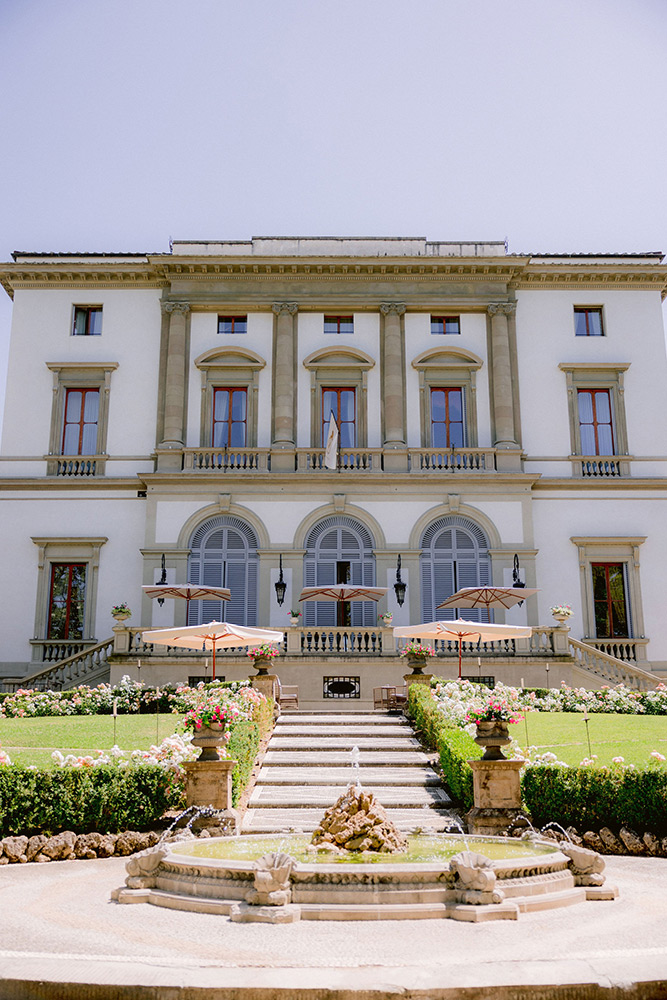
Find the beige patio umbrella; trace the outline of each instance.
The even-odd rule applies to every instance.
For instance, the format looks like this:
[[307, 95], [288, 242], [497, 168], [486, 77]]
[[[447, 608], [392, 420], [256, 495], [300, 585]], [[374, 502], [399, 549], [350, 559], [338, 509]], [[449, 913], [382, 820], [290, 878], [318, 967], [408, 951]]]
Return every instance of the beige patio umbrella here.
[[438, 621], [412, 626], [400, 626], [393, 629], [394, 636], [398, 638], [441, 639], [455, 639], [458, 643], [458, 676], [461, 677], [462, 643], [464, 639], [472, 641], [491, 642], [505, 639], [529, 637], [532, 633], [532, 628], [528, 626], [518, 626], [487, 623], [480, 623], [459, 619], [451, 621]]
[[216, 648], [250, 646], [261, 643], [278, 643], [284, 641], [284, 632], [273, 630], [214, 621], [206, 624], [175, 628], [144, 631], [141, 638], [145, 642], [212, 651], [212, 679], [215, 680], [216, 664]]
[[203, 586], [191, 584], [175, 585], [169, 584], [143, 585], [142, 589], [150, 598], [161, 600], [167, 598], [186, 599], [186, 623], [189, 615], [190, 601], [204, 599], [226, 601], [232, 600], [229, 588], [212, 586]]
[[451, 608], [482, 608], [486, 610], [493, 607], [502, 607], [507, 609], [523, 602], [526, 598], [538, 592], [535, 588], [483, 586], [479, 587], [468, 587], [462, 588], [438, 605], [436, 609]]
[[387, 593], [388, 588], [348, 584], [323, 584], [316, 586], [311, 586], [303, 588], [299, 597], [299, 601], [334, 601], [345, 602], [371, 600], [377, 601]]

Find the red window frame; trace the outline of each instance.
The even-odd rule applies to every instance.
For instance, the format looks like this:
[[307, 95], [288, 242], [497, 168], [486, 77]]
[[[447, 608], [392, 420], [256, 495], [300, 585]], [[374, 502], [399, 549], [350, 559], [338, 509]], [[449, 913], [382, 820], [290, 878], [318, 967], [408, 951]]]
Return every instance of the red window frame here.
[[[49, 612], [47, 628], [47, 639], [75, 639], [84, 637], [84, 607], [80, 607], [80, 635], [70, 635], [70, 629], [72, 616], [73, 596], [73, 576], [75, 570], [83, 570], [83, 588], [84, 594], [83, 599], [85, 603], [86, 571], [87, 563], [52, 563], [49, 593]], [[63, 568], [67, 568], [67, 583], [65, 607], [64, 635], [53, 635], [54, 625], [53, 621], [54, 603], [54, 588], [57, 572]]]
[[[593, 454], [598, 455], [616, 454], [613, 421], [612, 400], [611, 391], [606, 389], [579, 388], [577, 392], [577, 413], [581, 435], [581, 426], [592, 426], [595, 440], [595, 450]], [[582, 421], [579, 400], [584, 394], [589, 394], [591, 399], [592, 421]], [[611, 440], [611, 453], [606, 449], [600, 451], [599, 432], [600, 427], [608, 427]], [[599, 420], [597, 397], [602, 395], [606, 396], [609, 415], [609, 420]], [[581, 453], [584, 454], [583, 444]]]
[[[100, 335], [101, 330], [97, 333], [91, 333], [91, 321], [93, 317], [102, 316], [103, 306], [74, 306], [74, 315], [73, 320], [72, 335], [77, 336], [89, 336]], [[81, 333], [77, 333], [77, 318], [81, 315], [85, 315], [84, 331]]]
[[[575, 321], [575, 336], [604, 336], [603, 320], [601, 307], [574, 307]], [[597, 316], [599, 320], [599, 332], [591, 332], [592, 323], [590, 317]], [[580, 328], [580, 324], [578, 320], [578, 316], [583, 316], [585, 332], [579, 332]]]
[[[247, 334], [247, 315], [218, 315], [218, 334], [228, 335], [235, 334]], [[221, 330], [222, 323], [231, 323], [231, 330]], [[239, 329], [235, 327], [243, 327]]]
[[[431, 335], [460, 335], [460, 315], [447, 315], [437, 316], [431, 315]], [[448, 330], [447, 326], [456, 323], [456, 330]]]
[[[461, 444], [454, 447], [465, 447], [465, 419], [463, 387], [431, 387], [431, 393], [430, 397], [431, 401], [430, 415], [431, 427], [431, 447], [452, 447], [452, 439], [451, 430], [453, 426], [460, 426], [461, 430]], [[443, 393], [445, 397], [445, 419], [442, 421], [437, 421], [433, 419], [433, 397], [434, 393]], [[450, 417], [450, 395], [458, 392], [460, 400], [460, 410], [461, 416], [460, 420], [452, 420]], [[446, 445], [436, 445], [433, 443], [434, 439], [434, 431], [435, 425], [444, 424], [446, 431]]]
[[[352, 328], [352, 330], [346, 330], [345, 333], [353, 332], [354, 319], [353, 315], [324, 315], [324, 334], [341, 334], [341, 324], [349, 324]], [[335, 326], [335, 330], [327, 329], [327, 325], [331, 326]]]
[[[99, 420], [100, 390], [96, 387], [78, 388], [73, 387], [66, 389], [65, 395], [61, 447], [61, 453], [73, 455], [96, 454], [97, 450], [97, 443], [94, 452], [86, 452], [82, 450], [84, 432], [86, 424], [85, 417], [87, 394], [95, 394], [98, 400], [96, 420], [88, 423], [97, 427]], [[69, 401], [71, 393], [81, 393], [82, 396], [79, 419], [75, 421], [68, 420]], [[69, 450], [65, 451], [65, 441], [68, 429], [77, 424], [79, 425], [78, 439], [76, 451]]]
[[[232, 387], [215, 387], [213, 391], [212, 421], [211, 428], [211, 447], [232, 448], [243, 448], [247, 446], [247, 440], [248, 392], [246, 387], [230, 386]], [[219, 393], [229, 393], [229, 398], [227, 411], [228, 415], [226, 420], [216, 420], [216, 399]], [[233, 419], [234, 394], [242, 394], [245, 398], [243, 420]], [[243, 425], [243, 444], [231, 444], [233, 425]], [[216, 445], [216, 427], [227, 424], [226, 440], [224, 444]]]
[[[342, 387], [322, 387], [322, 447], [326, 447], [331, 412], [333, 412], [338, 426], [340, 444], [341, 448], [356, 447], [356, 390], [354, 386], [346, 386]], [[352, 420], [341, 420], [341, 393], [352, 393], [354, 415]], [[327, 408], [324, 401], [326, 393], [333, 393], [337, 396], [335, 410], [330, 404]], [[351, 444], [348, 440], [348, 434], [351, 439]]]
[[[591, 570], [593, 577], [593, 597], [596, 638], [629, 638], [629, 620], [625, 573], [625, 565], [621, 563], [591, 563]], [[612, 582], [610, 578], [612, 571], [621, 580], [622, 594], [614, 596]], [[607, 635], [600, 635], [601, 630], [598, 623], [604, 619], [607, 624]], [[601, 581], [603, 585], [604, 595], [600, 597], [596, 596]]]

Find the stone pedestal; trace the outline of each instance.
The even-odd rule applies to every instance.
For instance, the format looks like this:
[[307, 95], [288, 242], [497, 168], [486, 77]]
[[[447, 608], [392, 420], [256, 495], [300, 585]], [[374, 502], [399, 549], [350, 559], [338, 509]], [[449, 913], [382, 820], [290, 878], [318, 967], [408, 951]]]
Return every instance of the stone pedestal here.
[[469, 760], [473, 772], [474, 806], [468, 813], [466, 817], [469, 832], [478, 835], [501, 835], [522, 810], [522, 805], [519, 773], [524, 762], [520, 760], [503, 760]]
[[275, 698], [276, 685], [278, 680], [277, 675], [270, 673], [265, 674], [257, 674], [251, 678], [251, 686], [262, 694], [268, 698]]
[[404, 676], [404, 680], [409, 690], [410, 685], [415, 683], [424, 684], [429, 686], [433, 675], [426, 673], [413, 671], [412, 673], [406, 674]]
[[232, 772], [237, 762], [233, 760], [201, 761], [184, 762], [183, 766], [186, 772], [186, 806], [209, 806], [219, 810], [227, 810], [232, 808]]

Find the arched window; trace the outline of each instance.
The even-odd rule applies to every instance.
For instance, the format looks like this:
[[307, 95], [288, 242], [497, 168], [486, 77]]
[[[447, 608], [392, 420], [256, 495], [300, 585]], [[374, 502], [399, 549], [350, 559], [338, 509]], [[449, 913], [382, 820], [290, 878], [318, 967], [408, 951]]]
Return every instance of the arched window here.
[[439, 604], [462, 587], [483, 586], [490, 584], [490, 559], [488, 551], [488, 542], [482, 529], [474, 522], [464, 517], [454, 515], [438, 519], [426, 529], [422, 537], [421, 578], [422, 621], [449, 620], [459, 617], [476, 621], [489, 621], [489, 613], [480, 609], [436, 609]]
[[[325, 519], [312, 528], [306, 538], [306, 553], [304, 561], [304, 586], [323, 584], [349, 583], [375, 586], [375, 561], [373, 553], [374, 544], [371, 534], [365, 526], [349, 517], [333, 516]], [[323, 601], [319, 602], [304, 602], [304, 626], [371, 626], [376, 623], [377, 613], [376, 601], [357, 601], [344, 604]]]
[[224, 620], [237, 624], [253, 626], [257, 624], [258, 560], [256, 535], [252, 528], [240, 519], [232, 516], [220, 516], [207, 520], [195, 530], [190, 543], [191, 553], [189, 559], [189, 582], [197, 584], [228, 587], [232, 593], [230, 602], [210, 601], [197, 601], [190, 604], [188, 624], [192, 625], [214, 620]]

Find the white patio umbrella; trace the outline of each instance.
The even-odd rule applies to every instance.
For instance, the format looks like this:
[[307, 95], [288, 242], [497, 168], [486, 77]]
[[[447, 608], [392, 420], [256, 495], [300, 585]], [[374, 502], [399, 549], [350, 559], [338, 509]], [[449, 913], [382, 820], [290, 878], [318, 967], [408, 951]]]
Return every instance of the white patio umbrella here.
[[203, 586], [191, 584], [175, 585], [169, 584], [143, 585], [142, 590], [150, 597], [156, 599], [173, 598], [186, 600], [186, 623], [189, 613], [189, 606], [191, 601], [205, 599], [225, 601], [231, 600], [231, 593], [228, 587]]
[[284, 641], [284, 632], [273, 630], [214, 621], [206, 624], [176, 628], [152, 630], [141, 633], [143, 642], [206, 650], [211, 649], [213, 666], [212, 679], [215, 681], [216, 649], [225, 647], [252, 646], [259, 643], [278, 643]]
[[316, 586], [311, 586], [303, 588], [299, 597], [299, 601], [330, 601], [345, 602], [370, 600], [377, 601], [387, 593], [388, 588], [348, 584], [324, 584]]
[[532, 628], [528, 626], [517, 626], [475, 622], [458, 619], [453, 621], [439, 621], [410, 626], [400, 626], [393, 629], [394, 636], [398, 638], [443, 639], [456, 639], [458, 643], [458, 676], [461, 676], [462, 640], [467, 639], [473, 641], [489, 642], [506, 639], [529, 637], [532, 633]]
[[436, 609], [451, 608], [483, 608], [487, 610], [492, 607], [502, 607], [507, 609], [523, 602], [526, 598], [538, 592], [535, 588], [483, 586], [479, 587], [468, 587], [462, 588], [438, 605]]

